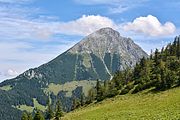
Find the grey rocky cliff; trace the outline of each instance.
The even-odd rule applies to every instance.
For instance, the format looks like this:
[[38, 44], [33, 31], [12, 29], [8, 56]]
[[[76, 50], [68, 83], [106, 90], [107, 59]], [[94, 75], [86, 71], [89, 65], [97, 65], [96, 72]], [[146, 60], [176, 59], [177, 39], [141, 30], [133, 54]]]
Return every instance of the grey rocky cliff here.
[[132, 39], [124, 37], [121, 36], [119, 32], [116, 31], [111, 28], [103, 28], [91, 34], [86, 37], [81, 41], [69, 50], [68, 52], [75, 54], [78, 53], [78, 54], [89, 53], [89, 54], [92, 53], [98, 56], [103, 60], [103, 57], [104, 59], [106, 53], [117, 54], [119, 54], [123, 60], [120, 62], [122, 62], [130, 67], [133, 67], [140, 58], [144, 57], [148, 57], [148, 56], [138, 45], [134, 43]]

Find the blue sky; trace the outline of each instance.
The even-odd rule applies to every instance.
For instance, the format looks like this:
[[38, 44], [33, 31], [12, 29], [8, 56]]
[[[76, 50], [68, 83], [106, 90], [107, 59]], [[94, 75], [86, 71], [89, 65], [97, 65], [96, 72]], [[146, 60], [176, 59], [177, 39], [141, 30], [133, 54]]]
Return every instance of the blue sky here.
[[179, 17], [180, 9], [179, 10], [180, 0], [107, 0], [0, 0], [0, 76], [0, 81], [17, 76], [19, 74], [30, 68], [35, 67], [47, 62], [71, 47], [85, 36], [103, 27], [111, 27], [120, 32], [122, 36], [129, 37], [131, 38], [147, 52], [149, 53], [151, 49], [160, 48], [173, 40], [175, 36], [179, 35], [180, 29], [180, 15]]

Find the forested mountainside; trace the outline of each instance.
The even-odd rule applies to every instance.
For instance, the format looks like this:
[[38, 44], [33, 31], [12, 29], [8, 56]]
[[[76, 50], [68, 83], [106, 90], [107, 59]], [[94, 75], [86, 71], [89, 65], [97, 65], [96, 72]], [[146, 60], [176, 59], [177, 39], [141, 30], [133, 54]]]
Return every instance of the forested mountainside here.
[[[168, 45], [160, 50], [156, 49], [154, 53], [151, 54], [149, 58], [142, 58], [138, 64], [137, 62], [134, 68], [128, 68], [123, 71], [118, 71], [115, 75], [112, 80], [103, 81], [97, 80], [96, 86], [89, 90], [88, 97], [73, 98], [72, 112], [65, 114], [65, 117], [63, 117], [62, 109], [55, 109], [58, 108], [53, 105], [49, 105], [47, 110], [44, 115], [41, 116], [41, 118], [52, 119], [59, 119], [62, 117], [63, 120], [79, 120], [86, 119], [91, 120], [96, 119], [100, 120], [109, 119], [117, 120], [132, 119], [169, 119], [178, 120], [180, 117], [180, 98], [178, 94], [180, 89], [180, 37], [176, 37], [173, 43], [168, 44]], [[25, 112], [22, 117], [27, 116]], [[110, 97], [112, 99], [106, 99]], [[39, 112], [38, 114], [43, 114]]]
[[57, 99], [60, 99], [62, 103], [64, 111], [70, 111], [72, 106], [73, 100], [72, 98], [80, 98], [82, 93], [86, 96], [88, 95], [88, 91], [96, 84], [96, 79], [104, 80], [108, 80], [112, 78], [113, 74], [117, 71], [126, 69], [128, 67], [132, 67], [143, 57], [147, 58], [148, 56], [144, 51], [129, 38], [122, 37], [118, 32], [110, 28], [103, 28], [91, 34], [78, 43], [73, 47], [67, 51], [57, 57], [51, 61], [37, 68], [32, 69], [28, 70], [14, 79], [7, 80], [1, 83], [0, 84], [0, 107], [4, 109], [0, 109], [0, 118], [3, 118], [3, 120], [19, 120], [21, 115], [22, 111], [26, 110], [31, 113], [37, 107], [42, 109], [45, 111], [49, 98], [53, 105]]

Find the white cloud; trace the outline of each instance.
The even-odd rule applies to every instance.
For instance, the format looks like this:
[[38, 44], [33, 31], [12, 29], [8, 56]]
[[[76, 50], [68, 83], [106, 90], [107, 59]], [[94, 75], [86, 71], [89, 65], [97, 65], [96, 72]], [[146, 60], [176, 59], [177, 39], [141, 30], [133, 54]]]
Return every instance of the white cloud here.
[[115, 28], [117, 27], [115, 23], [110, 19], [109, 18], [97, 15], [97, 16], [92, 15], [86, 16], [85, 15], [80, 18], [76, 20], [67, 22], [56, 22], [42, 21], [14, 18], [1, 17], [0, 20], [0, 33], [1, 39], [37, 39], [41, 40], [50, 39], [50, 37], [56, 34], [76, 35], [80, 35], [84, 36], [89, 34], [101, 28], [106, 27], [110, 27]]
[[89, 16], [83, 15], [82, 17], [76, 20], [65, 23], [59, 23], [59, 27], [58, 29], [60, 33], [68, 34], [81, 35], [87, 35], [101, 28], [106, 27], [111, 27], [115, 29], [117, 29], [117, 25], [110, 19], [108, 17], [104, 17], [99, 15], [87, 15]]
[[18, 74], [18, 72], [16, 70], [12, 69], [10, 69], [2, 71], [2, 69], [0, 69], [0, 82], [1, 82], [5, 79], [9, 79], [17, 76]]
[[10, 69], [7, 71], [7, 75], [10, 76], [17, 76], [18, 74], [18, 72], [14, 70]]
[[150, 36], [167, 36], [173, 34], [176, 30], [176, 29], [175, 25], [171, 22], [167, 22], [164, 24], [160, 23], [160, 22], [155, 16], [149, 15], [146, 17], [142, 17], [136, 18], [133, 22], [129, 22], [124, 25], [123, 28], [126, 31], [132, 31], [136, 33], [144, 34]]

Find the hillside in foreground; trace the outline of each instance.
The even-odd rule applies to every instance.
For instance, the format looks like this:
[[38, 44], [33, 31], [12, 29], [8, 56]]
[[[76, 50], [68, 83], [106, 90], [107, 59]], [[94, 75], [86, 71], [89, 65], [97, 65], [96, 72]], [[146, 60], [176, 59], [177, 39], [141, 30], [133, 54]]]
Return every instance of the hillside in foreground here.
[[96, 103], [90, 105], [84, 108], [81, 108], [67, 114], [65, 116], [62, 120], [133, 120], [179, 120], [180, 118], [180, 94], [179, 96], [180, 91], [180, 87], [179, 87], [168, 90], [156, 93], [147, 91], [148, 90], [139, 93], [137, 94], [130, 94], [118, 96], [114, 98], [105, 100], [101, 102], [96, 104]]

